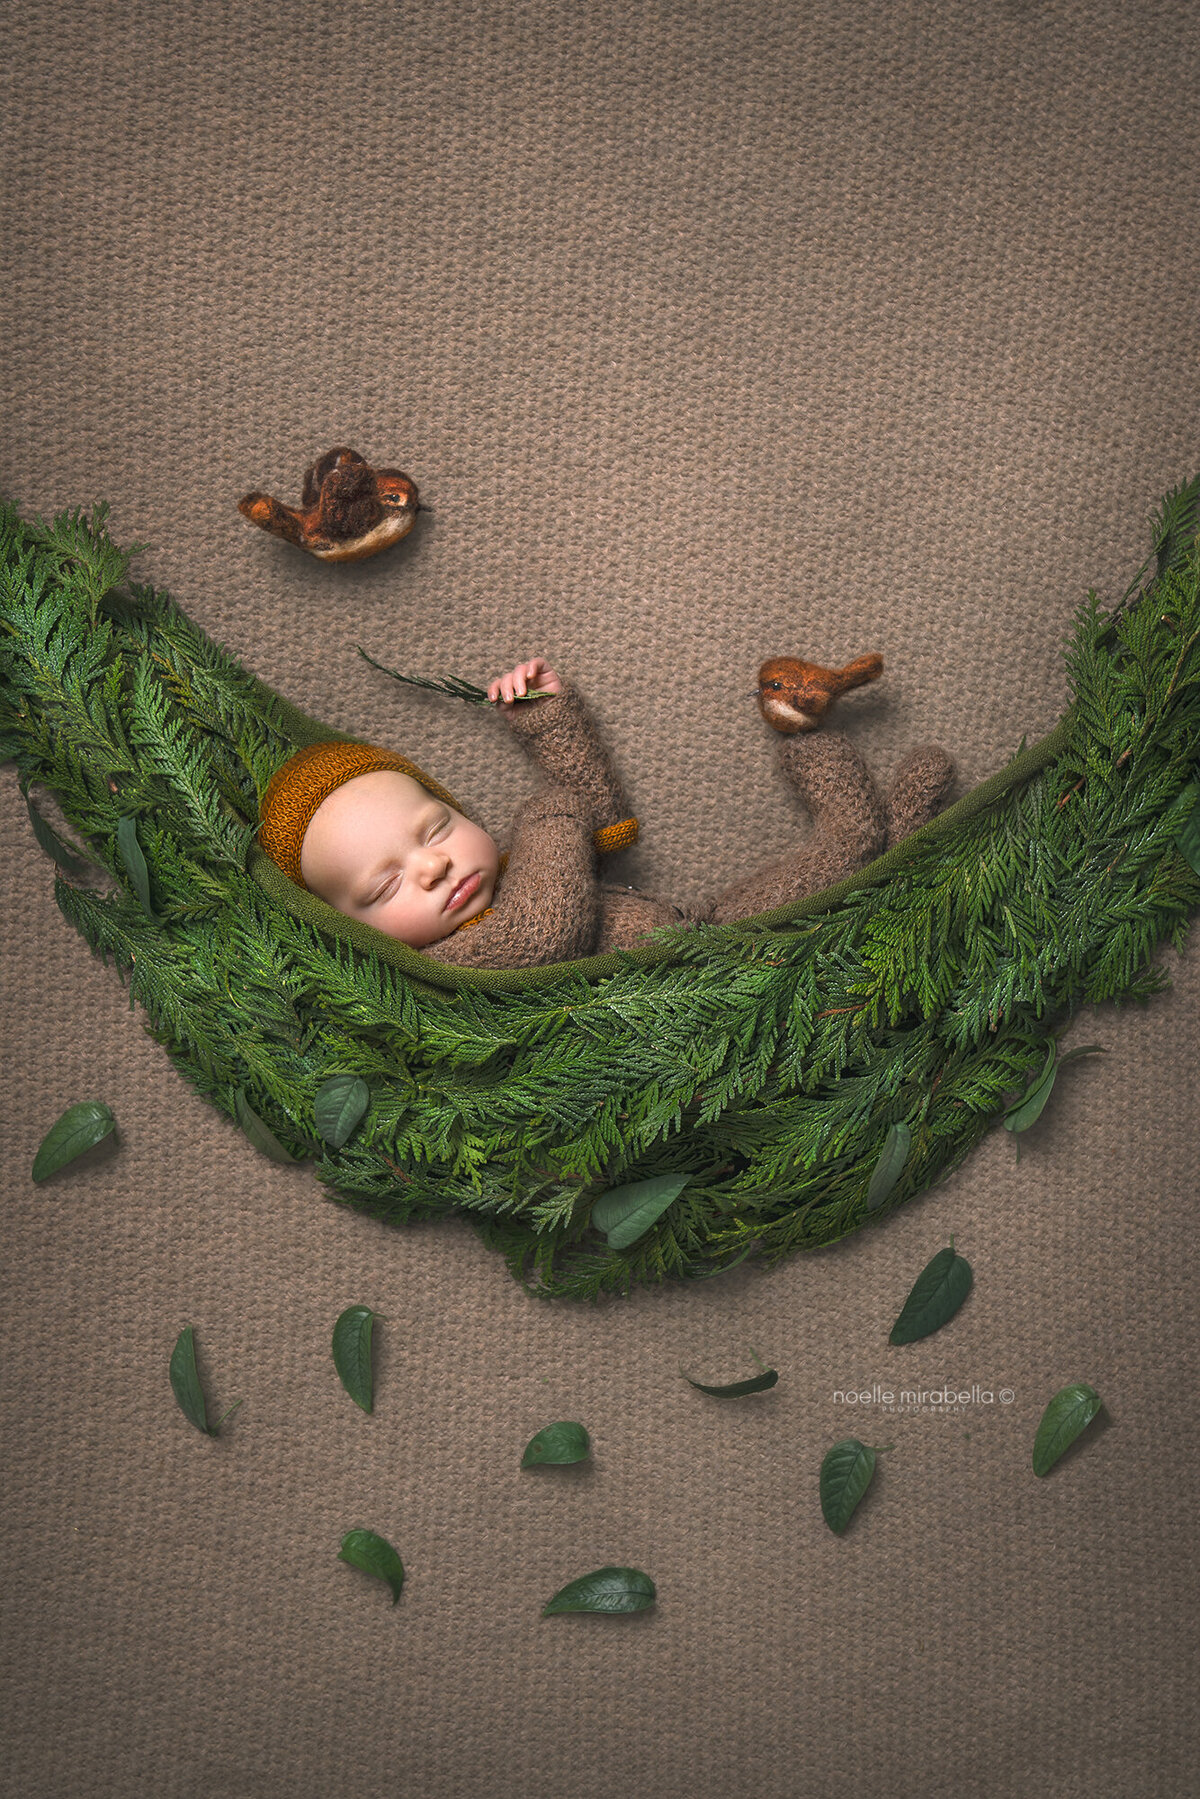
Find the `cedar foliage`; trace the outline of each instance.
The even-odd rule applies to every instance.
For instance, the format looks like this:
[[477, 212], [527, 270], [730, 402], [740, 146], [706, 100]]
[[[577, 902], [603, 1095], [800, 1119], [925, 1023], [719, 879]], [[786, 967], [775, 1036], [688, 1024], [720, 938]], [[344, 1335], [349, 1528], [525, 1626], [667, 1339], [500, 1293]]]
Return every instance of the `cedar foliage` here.
[[[1182, 950], [1200, 882], [1175, 839], [1200, 798], [1200, 555], [1195, 534], [1200, 479], [1165, 496], [1149, 558], [1112, 613], [1090, 592], [1077, 608], [1065, 657], [1072, 687], [1067, 742], [1054, 761], [974, 816], [940, 833], [915, 835], [901, 864], [780, 926], [750, 923], [674, 931], [670, 957], [590, 981], [567, 965], [552, 984], [503, 993], [433, 988], [309, 925], [272, 901], [245, 870], [262, 790], [294, 746], [273, 695], [184, 615], [169, 594], [127, 579], [132, 556], [109, 540], [106, 505], [28, 522], [0, 501], [0, 759], [13, 760], [32, 811], [34, 782], [52, 791], [90, 859], [112, 877], [108, 894], [68, 879], [67, 850], [39, 820], [39, 839], [57, 858], [56, 903], [107, 964], [109, 956], [185, 1079], [235, 1121], [239, 1092], [294, 1157], [312, 1160], [337, 1199], [394, 1222], [461, 1213], [534, 1293], [592, 1298], [668, 1277], [705, 1278], [753, 1254], [767, 1261], [834, 1241], [900, 1205], [958, 1165], [1043, 1063], [1045, 1047], [1083, 1003], [1143, 1001], [1170, 983], [1152, 956], [1164, 938]], [[591, 1203], [604, 1188], [684, 1170], [692, 1179], [647, 1236], [616, 1251], [589, 1225]], [[372, 1104], [349, 1143], [335, 1152], [315, 1130], [314, 1096], [332, 1073], [361, 1075]], [[904, 1120], [912, 1131], [908, 1163], [879, 1211], [867, 1214], [866, 1190], [890, 1126]], [[132, 815], [149, 872], [155, 924], [142, 908], [116, 841], [120, 817]]]

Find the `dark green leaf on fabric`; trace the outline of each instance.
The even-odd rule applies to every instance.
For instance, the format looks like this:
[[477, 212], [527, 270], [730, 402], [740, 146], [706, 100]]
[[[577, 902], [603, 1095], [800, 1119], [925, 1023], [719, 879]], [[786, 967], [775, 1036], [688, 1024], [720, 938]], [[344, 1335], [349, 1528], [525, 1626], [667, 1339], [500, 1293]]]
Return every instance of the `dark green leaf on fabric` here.
[[889, 1342], [894, 1345], [903, 1345], [928, 1336], [940, 1328], [956, 1314], [971, 1289], [973, 1277], [970, 1265], [951, 1245], [937, 1252], [917, 1278], [890, 1333]]
[[1099, 1412], [1103, 1403], [1095, 1390], [1085, 1383], [1075, 1383], [1058, 1390], [1045, 1409], [1036, 1434], [1032, 1458], [1035, 1475], [1044, 1476]]
[[605, 1566], [569, 1583], [558, 1591], [543, 1608], [541, 1616], [573, 1612], [590, 1612], [614, 1615], [638, 1612], [646, 1609], [656, 1601], [655, 1584], [646, 1574], [632, 1567]]
[[684, 1376], [694, 1388], [711, 1396], [725, 1398], [737, 1397], [771, 1389], [778, 1381], [778, 1371], [772, 1368], [755, 1377], [726, 1385], [709, 1385], [694, 1380], [690, 1377]]
[[587, 1429], [577, 1422], [563, 1421], [542, 1428], [527, 1444], [520, 1464], [522, 1468], [544, 1465], [560, 1465], [576, 1463], [587, 1458], [590, 1452], [590, 1441]]
[[626, 1248], [653, 1226], [692, 1178], [690, 1173], [654, 1176], [642, 1181], [610, 1189], [598, 1197], [592, 1206], [591, 1221], [596, 1229], [605, 1234], [610, 1248]]
[[369, 1529], [355, 1528], [344, 1534], [339, 1551], [339, 1558], [356, 1568], [385, 1581], [393, 1592], [393, 1604], [398, 1602], [405, 1575], [401, 1560], [395, 1548], [385, 1539]]
[[367, 1413], [373, 1410], [373, 1375], [371, 1355], [373, 1323], [376, 1315], [369, 1306], [356, 1305], [344, 1310], [335, 1323], [332, 1338], [332, 1353], [336, 1371], [344, 1388], [357, 1405]]
[[279, 1141], [267, 1125], [249, 1104], [243, 1088], [236, 1089], [235, 1102], [239, 1122], [246, 1136], [259, 1151], [277, 1162], [291, 1164], [297, 1160]]
[[1108, 1053], [1107, 1047], [1099, 1045], [1087, 1045], [1074, 1048], [1059, 1057], [1057, 1066], [1060, 1068], [1074, 1058], [1097, 1053]]
[[854, 1438], [838, 1441], [827, 1453], [821, 1464], [819, 1484], [821, 1509], [827, 1525], [838, 1535], [844, 1532], [854, 1511], [865, 1493], [873, 1476], [876, 1463], [876, 1451]]
[[911, 1129], [903, 1120], [890, 1125], [868, 1186], [866, 1206], [869, 1211], [877, 1209], [896, 1185], [903, 1171], [911, 1146]]
[[71, 850], [65, 841], [36, 808], [31, 798], [26, 794], [26, 803], [35, 837], [40, 846], [68, 874], [78, 877], [86, 872], [87, 863]]
[[1072, 1059], [1095, 1053], [1107, 1053], [1104, 1046], [1094, 1045], [1076, 1047], [1055, 1060], [1057, 1044], [1053, 1038], [1047, 1045], [1046, 1059], [1041, 1070], [1022, 1095], [1005, 1109], [1003, 1120], [1005, 1128], [1016, 1134], [1028, 1129], [1042, 1113], [1053, 1089], [1059, 1070]]
[[347, 1073], [330, 1076], [317, 1091], [314, 1104], [316, 1128], [324, 1140], [337, 1150], [343, 1147], [366, 1112], [370, 1099], [369, 1089], [363, 1078]]
[[146, 917], [154, 924], [161, 923], [152, 907], [148, 869], [137, 835], [135, 818], [127, 813], [118, 820], [117, 840], [120, 857], [133, 886]]
[[758, 1363], [761, 1371], [759, 1375], [729, 1384], [713, 1385], [702, 1383], [685, 1374], [684, 1378], [696, 1389], [712, 1397], [731, 1398], [768, 1390], [778, 1383], [778, 1370], [766, 1367], [752, 1350], [753, 1359]]
[[197, 1429], [208, 1435], [216, 1435], [216, 1427], [208, 1425], [205, 1399], [198, 1375], [195, 1355], [193, 1327], [187, 1326], [179, 1335], [170, 1358], [169, 1371], [170, 1383], [176, 1399], [184, 1414]]
[[90, 1101], [76, 1103], [65, 1110], [44, 1137], [36, 1153], [31, 1176], [36, 1183], [42, 1181], [100, 1142], [115, 1129], [116, 1119], [110, 1108], [102, 1102]]
[[1022, 1132], [1030, 1127], [1041, 1114], [1053, 1088], [1057, 1073], [1055, 1058], [1056, 1043], [1052, 1040], [1046, 1045], [1046, 1056], [1042, 1069], [1018, 1099], [1008, 1106], [1003, 1115], [1004, 1127], [1014, 1133]]

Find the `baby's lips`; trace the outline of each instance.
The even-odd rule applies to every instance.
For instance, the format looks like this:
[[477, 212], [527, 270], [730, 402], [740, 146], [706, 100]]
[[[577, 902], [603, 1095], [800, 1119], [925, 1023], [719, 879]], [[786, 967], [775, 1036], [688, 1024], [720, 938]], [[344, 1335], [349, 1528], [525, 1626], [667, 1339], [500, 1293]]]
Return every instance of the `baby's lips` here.
[[480, 882], [479, 871], [473, 871], [467, 876], [461, 878], [451, 890], [443, 907], [443, 911], [457, 910], [458, 906], [453, 905], [456, 893], [462, 888], [474, 882], [474, 886], [469, 894], [463, 895], [459, 900], [459, 906], [473, 896], [478, 890]]

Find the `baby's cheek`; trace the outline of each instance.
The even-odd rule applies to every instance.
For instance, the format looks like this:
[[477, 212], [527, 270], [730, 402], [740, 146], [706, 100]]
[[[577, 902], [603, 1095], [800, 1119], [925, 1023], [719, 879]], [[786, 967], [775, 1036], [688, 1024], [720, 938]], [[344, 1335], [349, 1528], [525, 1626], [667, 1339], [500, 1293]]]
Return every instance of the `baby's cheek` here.
[[490, 878], [494, 882], [499, 869], [500, 859], [500, 852], [497, 844], [488, 834], [481, 831], [479, 835], [481, 840], [479, 861], [490, 871]]

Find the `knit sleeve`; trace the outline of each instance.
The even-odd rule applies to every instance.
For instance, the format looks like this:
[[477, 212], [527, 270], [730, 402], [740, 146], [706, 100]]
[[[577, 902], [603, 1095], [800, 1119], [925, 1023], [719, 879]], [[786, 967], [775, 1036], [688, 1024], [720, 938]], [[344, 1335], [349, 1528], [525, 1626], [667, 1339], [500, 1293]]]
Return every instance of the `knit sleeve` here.
[[505, 714], [507, 724], [546, 775], [554, 782], [569, 788], [585, 802], [593, 828], [603, 827], [628, 817], [629, 808], [589, 710], [579, 693], [565, 682], [559, 695], [515, 703], [512, 712]]
[[599, 899], [590, 821], [576, 794], [560, 788], [536, 794], [517, 809], [506, 868], [488, 912], [422, 952], [440, 962], [484, 968], [515, 968], [576, 959], [591, 953], [599, 925]]

